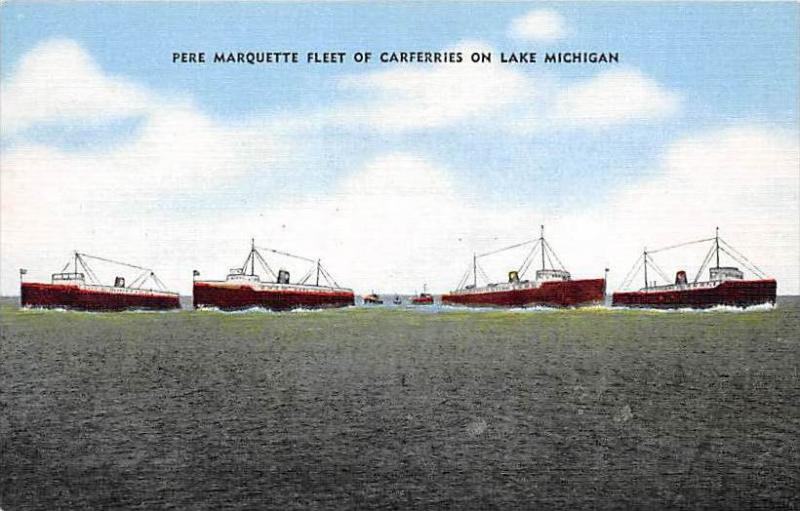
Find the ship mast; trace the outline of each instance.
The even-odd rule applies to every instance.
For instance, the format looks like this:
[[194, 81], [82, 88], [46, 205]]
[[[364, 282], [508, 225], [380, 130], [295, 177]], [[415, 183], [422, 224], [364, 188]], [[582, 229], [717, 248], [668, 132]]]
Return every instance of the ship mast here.
[[251, 238], [251, 251], [250, 255], [251, 263], [251, 276], [255, 275], [254, 271], [255, 255], [255, 251], [254, 238]]
[[543, 234], [544, 230], [544, 226], [540, 224], [540, 242], [541, 250], [542, 266], [542, 270], [546, 269], [545, 268], [545, 253], [544, 238]]
[[473, 287], [477, 288], [477, 257], [476, 253], [473, 253]]
[[644, 266], [644, 271], [645, 291], [648, 287], [647, 270], [647, 260], [648, 256], [646, 247], [645, 246], [643, 254]]
[[717, 225], [716, 230], [715, 236], [716, 254], [716, 268], [719, 268], [719, 252], [720, 248], [719, 239], [719, 229]]
[[318, 258], [317, 262], [316, 275], [316, 286], [319, 286], [320, 268], [320, 261]]

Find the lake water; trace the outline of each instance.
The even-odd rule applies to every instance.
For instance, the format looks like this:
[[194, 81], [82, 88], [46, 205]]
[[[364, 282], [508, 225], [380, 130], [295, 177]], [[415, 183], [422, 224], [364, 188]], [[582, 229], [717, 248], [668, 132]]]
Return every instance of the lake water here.
[[471, 311], [399, 308], [360, 308], [292, 313], [187, 311], [160, 313], [92, 313], [20, 310], [7, 299], [0, 308], [0, 506], [5, 510], [75, 508], [305, 509], [310, 508], [692, 508], [798, 509], [800, 498], [800, 301], [784, 299], [778, 307], [748, 311], [664, 312], [603, 309], [511, 311]]

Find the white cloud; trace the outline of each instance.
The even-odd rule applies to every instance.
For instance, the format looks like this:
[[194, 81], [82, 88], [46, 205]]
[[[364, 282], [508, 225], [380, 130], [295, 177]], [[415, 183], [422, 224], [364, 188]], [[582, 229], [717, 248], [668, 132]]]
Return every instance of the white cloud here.
[[294, 146], [260, 123], [219, 124], [185, 101], [164, 98], [124, 80], [105, 76], [81, 48], [71, 42], [56, 41], [42, 44], [24, 57], [16, 73], [2, 84], [2, 132], [6, 134], [55, 122], [70, 126], [91, 122], [103, 123], [116, 118], [137, 114], [141, 122], [133, 136], [111, 145], [95, 144], [92, 148], [68, 149], [28, 141], [23, 137], [9, 144], [0, 155], [0, 227], [3, 292], [8, 292], [16, 266], [41, 266], [58, 254], [59, 258], [75, 247], [94, 247], [102, 253], [105, 247], [122, 247], [142, 243], [161, 232], [160, 243], [184, 236], [163, 214], [175, 214], [175, 201], [191, 209], [211, 190], [228, 190], [232, 200], [249, 192], [232, 187], [238, 178], [255, 173], [262, 175], [278, 162], [287, 163], [293, 158]]
[[357, 90], [367, 94], [367, 99], [362, 103], [343, 106], [336, 111], [348, 113], [334, 116], [342, 124], [364, 125], [391, 132], [438, 128], [493, 115], [504, 108], [532, 97], [536, 88], [525, 76], [509, 67], [498, 64], [474, 64], [468, 59], [472, 52], [492, 52], [493, 48], [482, 42], [466, 41], [443, 51], [464, 53], [464, 63], [455, 63], [396, 67], [389, 70], [345, 77], [340, 83], [343, 88]]
[[[314, 117], [314, 124], [322, 122], [342, 126], [366, 127], [390, 133], [419, 131], [457, 126], [492, 127], [500, 126], [513, 133], [529, 134], [554, 129], [596, 129], [664, 118], [676, 114], [680, 105], [680, 97], [636, 69], [624, 69], [605, 71], [583, 82], [569, 83], [545, 73], [535, 74], [520, 71], [516, 66], [498, 63], [499, 53], [486, 43], [478, 41], [466, 41], [444, 51], [462, 51], [466, 62], [455, 64], [414, 65], [395, 67], [389, 70], [347, 76], [340, 80], [340, 86], [346, 91], [354, 90], [365, 95], [357, 101], [341, 104], [325, 115]], [[496, 60], [490, 64], [472, 64], [468, 59], [472, 51], [491, 52]]]
[[[800, 289], [800, 187], [797, 170], [800, 166], [800, 150], [796, 133], [756, 126], [742, 125], [685, 138], [669, 146], [655, 172], [631, 179], [631, 183], [614, 194], [594, 211], [573, 217], [574, 223], [592, 231], [583, 238], [603, 252], [614, 270], [612, 284], [618, 284], [644, 246], [652, 249], [690, 240], [713, 236], [715, 226], [720, 226], [721, 235], [765, 271], [779, 279], [779, 293], [797, 294]], [[699, 252], [686, 249], [656, 255], [657, 260], [669, 274], [680, 268], [695, 271], [704, 254], [701, 246]]]
[[[712, 235], [717, 224], [725, 237], [764, 270], [778, 278], [780, 293], [797, 293], [800, 254], [797, 169], [800, 162], [800, 150], [792, 134], [746, 125], [688, 138], [671, 145], [657, 168], [633, 179], [630, 185], [581, 211], [558, 214], [519, 204], [486, 202], [478, 193], [460, 188], [453, 179], [456, 171], [415, 153], [390, 153], [370, 160], [329, 192], [305, 199], [290, 196], [279, 203], [234, 211], [212, 211], [192, 218], [151, 215], [109, 215], [99, 202], [81, 213], [65, 214], [66, 207], [48, 199], [48, 212], [26, 211], [30, 217], [10, 228], [5, 214], [3, 220], [3, 292], [16, 292], [15, 272], [18, 265], [31, 268], [31, 277], [45, 278], [73, 247], [154, 265], [168, 283], [188, 293], [193, 267], [201, 270], [204, 277], [220, 277], [243, 258], [251, 234], [260, 244], [311, 256], [320, 256], [339, 282], [361, 291], [415, 291], [425, 283], [437, 293], [452, 288], [469, 262], [472, 250], [484, 251], [535, 236], [540, 222], [547, 224], [547, 236], [575, 277], [601, 276], [604, 267], [612, 267], [611, 286], [617, 286], [644, 244], [655, 247]], [[684, 266], [692, 272], [702, 254], [658, 255], [658, 260], [667, 273]], [[503, 279], [504, 271], [519, 263], [524, 253], [519, 251], [502, 260], [484, 262], [494, 278]], [[305, 269], [284, 261], [297, 277]]]
[[[452, 178], [457, 171], [417, 155], [398, 153], [382, 156], [365, 165], [323, 200], [293, 202], [268, 210], [274, 224], [287, 225], [278, 238], [312, 253], [323, 253], [341, 281], [362, 290], [413, 291], [427, 281], [430, 289], [442, 292], [454, 286], [470, 261], [472, 250], [484, 251], [537, 235], [539, 222], [546, 223], [547, 236], [576, 277], [601, 276], [605, 267], [612, 267], [611, 285], [617, 287], [644, 244], [653, 248], [711, 235], [718, 224], [724, 237], [768, 273], [778, 278], [780, 293], [798, 293], [800, 253], [797, 168], [800, 163], [800, 150], [793, 134], [761, 127], [741, 126], [690, 137], [671, 145], [655, 169], [631, 179], [631, 184], [585, 210], [559, 214], [520, 204], [487, 202], [475, 192], [459, 188]], [[694, 272], [704, 254], [691, 251], [660, 254], [656, 258], [667, 273], [682, 267]], [[498, 280], [524, 256], [524, 249], [484, 265]], [[211, 269], [225, 267], [218, 262]]]
[[42, 43], [24, 56], [9, 81], [4, 82], [0, 91], [3, 133], [8, 134], [21, 130], [39, 122], [62, 122], [71, 121], [100, 122], [143, 114], [153, 108], [154, 98], [144, 90], [120, 78], [104, 74], [85, 51], [75, 41], [58, 39]]
[[623, 123], [663, 118], [672, 115], [678, 110], [679, 102], [677, 95], [665, 89], [654, 80], [633, 69], [606, 71], [586, 81], [568, 86], [554, 97], [555, 104], [551, 117], [555, 124], [565, 126], [576, 126], [600, 128]]
[[[261, 169], [292, 157], [293, 147], [267, 134], [264, 124], [220, 125], [188, 104], [168, 103], [145, 90], [143, 105], [158, 103], [160, 108], [147, 110], [140, 131], [129, 141], [101, 151], [66, 151], [43, 145], [16, 144], [1, 155], [0, 278], [3, 294], [18, 292], [16, 268], [29, 267], [31, 278], [46, 278], [73, 248], [153, 266], [167, 283], [185, 292], [190, 290], [192, 268], [201, 269], [204, 277], [223, 276], [227, 268], [240, 262], [251, 235], [262, 244], [313, 256], [319, 254], [340, 283], [360, 290], [413, 291], [425, 282], [437, 293], [455, 285], [473, 250], [486, 250], [535, 235], [539, 222], [546, 223], [550, 239], [576, 277], [602, 275], [603, 267], [612, 267], [612, 285], [618, 283], [643, 245], [658, 246], [708, 234], [719, 224], [728, 239], [780, 282], [780, 293], [798, 293], [798, 167], [800, 159], [796, 134], [747, 125], [688, 138], [671, 145], [658, 167], [646, 175], [633, 176], [628, 186], [580, 212], [556, 214], [525, 205], [488, 202], [474, 190], [461, 189], [454, 178], [460, 170], [411, 152], [383, 154], [360, 166], [329, 192], [305, 199], [277, 194], [260, 202], [226, 210], [212, 203], [207, 210], [197, 204], [208, 190], [231, 185], [239, 175], [262, 179]], [[415, 87], [406, 90], [405, 75], [374, 74], [378, 90], [388, 95], [394, 89], [406, 102], [418, 85], [428, 112], [435, 112], [434, 90], [462, 85], [443, 77], [418, 76]], [[491, 97], [497, 90], [490, 79], [478, 103], [464, 95], [455, 104], [456, 114], [430, 114], [459, 122], [497, 107]], [[526, 95], [524, 84], [509, 70], [514, 77], [500, 77], [516, 102]], [[47, 121], [52, 117], [17, 112], [17, 126]], [[162, 207], [165, 200], [190, 203], [191, 216]], [[401, 121], [385, 120], [387, 130], [406, 124], [413, 126], [412, 118], [400, 116]], [[249, 191], [231, 187], [226, 190], [234, 203]], [[91, 65], [71, 68], [77, 76], [90, 74]], [[501, 279], [505, 261], [488, 270]], [[114, 93], [110, 90], [93, 90], [102, 98]], [[122, 89], [137, 87], [115, 78]], [[94, 82], [110, 83], [102, 74]], [[49, 116], [64, 117], [57, 109]]]
[[567, 32], [566, 23], [563, 17], [555, 11], [547, 9], [537, 9], [513, 20], [509, 28], [509, 36], [515, 39], [532, 42], [548, 42], [558, 40], [565, 36]]

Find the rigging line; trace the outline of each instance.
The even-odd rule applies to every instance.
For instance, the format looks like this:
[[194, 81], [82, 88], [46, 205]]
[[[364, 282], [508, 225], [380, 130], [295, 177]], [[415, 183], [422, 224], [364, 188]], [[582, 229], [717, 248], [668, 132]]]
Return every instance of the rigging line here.
[[317, 261], [312, 259], [277, 250], [265, 247], [255, 247], [261, 250], [272, 252], [277, 254], [302, 260], [313, 263], [316, 263]]
[[76, 262], [75, 267], [75, 271], [78, 272], [78, 265], [80, 265], [81, 271], [85, 276], [89, 278], [90, 283], [95, 283], [92, 277], [92, 275], [88, 267], [84, 263], [81, 257], [77, 253], [75, 258]]
[[479, 270], [480, 274], [484, 280], [488, 283], [491, 282], [488, 276], [485, 271], [480, 265], [476, 265], [478, 270]]
[[533, 263], [535, 259], [537, 259], [538, 250], [541, 250], [542, 248], [541, 244], [537, 244], [534, 248], [530, 255], [524, 267], [519, 270], [519, 276], [522, 277], [527, 273]]
[[460, 289], [466, 277], [466, 272], [461, 274], [463, 275], [462, 276], [458, 281], [456, 288], [457, 290]]
[[522, 274], [523, 270], [523, 268], [526, 268], [531, 258], [530, 252], [522, 262], [517, 270], [518, 274]]
[[660, 277], [664, 279], [666, 283], [668, 283], [672, 280], [667, 275], [657, 264], [654, 259], [650, 256], [649, 251], [648, 253], [648, 259], [653, 267], [659, 275]]
[[250, 259], [253, 255], [253, 251], [252, 250], [248, 252], [248, 255], [244, 261], [240, 268], [242, 272], [242, 273], [246, 273], [246, 269], [250, 261]]
[[727, 242], [720, 238], [719, 241], [723, 244], [729, 249], [735, 253], [740, 257], [747, 263], [752, 266], [753, 269], [758, 270], [754, 273], [762, 278], [766, 277], [766, 274], [762, 271], [753, 263], [746, 257], [736, 249]]
[[714, 254], [715, 250], [715, 244], [712, 244], [708, 251], [694, 280], [693, 283], [697, 283], [701, 277], [707, 266], [710, 262]]
[[128, 287], [135, 288], [137, 284], [141, 279], [141, 285], [143, 285], [146, 281], [148, 276], [146, 272], [144, 272], [140, 274], [128, 284]]
[[479, 258], [484, 257], [505, 251], [539, 241], [538, 237], [537, 239], [533, 239], [513, 245], [503, 248], [484, 253], [476, 255]]
[[151, 273], [150, 277], [156, 284], [160, 291], [166, 291], [166, 287], [162, 281], [161, 280], [155, 273]]
[[747, 264], [743, 261], [738, 260], [738, 258], [724, 247], [720, 246], [720, 249], [740, 264], [760, 278], [764, 278], [765, 276], [762, 272], [753, 266]]
[[621, 282], [621, 286], [624, 288], [629, 281], [633, 276], [634, 270], [636, 270], [641, 261], [642, 256], [639, 256], [635, 261], [628, 271], [625, 275]]
[[70, 258], [70, 259], [62, 269], [60, 272], [61, 273], [67, 272], [66, 271], [72, 263], [72, 258]]
[[[625, 288], [636, 275], [639, 271], [638, 269], [642, 262], [642, 257], [640, 254], [633, 263], [630, 270], [625, 274], [625, 278], [622, 281], [622, 287]], [[636, 271], [636, 273], [633, 272]]]
[[475, 264], [474, 263], [473, 277], [474, 277], [473, 281], [473, 285], [478, 286], [478, 281], [479, 276], [482, 279], [486, 279], [485, 272], [479, 265]]
[[317, 269], [317, 265], [312, 266], [314, 267], [309, 268], [302, 278], [297, 281], [300, 284], [305, 284], [309, 278], [313, 275], [315, 270]]
[[137, 281], [140, 277], [142, 279], [140, 283], [140, 286], [143, 286], [153, 272], [151, 271], [149, 272], [144, 272], [136, 279]]
[[110, 259], [91, 255], [83, 253], [78, 253], [82, 258], [84, 257], [110, 263], [117, 264], [128, 267], [137, 269], [150, 271], [150, 269], [144, 267]]
[[465, 286], [469, 283], [470, 276], [474, 270], [473, 264], [471, 262], [467, 267], [465, 271], [464, 276], [462, 280], [464, 281], [463, 284]]
[[622, 281], [622, 288], [627, 288], [631, 284], [633, 279], [637, 276], [643, 262], [643, 255], [640, 255], [635, 261]]
[[327, 287], [340, 287], [334, 282], [336, 281], [332, 281], [332, 277], [320, 268], [320, 275], [323, 279], [324, 283]]
[[277, 276], [266, 261], [257, 250], [253, 252], [257, 257], [259, 262], [262, 266], [267, 272], [269, 274], [277, 281]]
[[555, 252], [550, 244], [545, 240], [543, 240], [544, 243], [555, 258], [558, 263], [559, 263], [560, 267], [560, 269], [566, 271], [565, 267]]
[[102, 285], [98, 278], [96, 276], [91, 269], [86, 268], [81, 262], [81, 266], [83, 269], [84, 274], [88, 277], [90, 284], [97, 285]]
[[472, 265], [470, 265], [467, 269], [463, 274], [461, 278], [458, 282], [456, 289], [457, 290], [463, 289], [466, 284], [466, 282], [472, 270]]
[[328, 287], [340, 287], [336, 283], [332, 276], [326, 269], [322, 264], [315, 261], [315, 265], [311, 270], [311, 275], [318, 266], [320, 275], [326, 283], [327, 283]]
[[464, 273], [462, 278], [460, 282], [462, 286], [466, 286], [470, 276], [473, 270], [473, 265], [469, 264]]
[[638, 275], [641, 268], [643, 264], [643, 257], [639, 257], [636, 261], [630, 270], [627, 276], [622, 282], [620, 288], [629, 290], [634, 278]]
[[96, 285], [101, 285], [99, 280], [92, 269], [88, 265], [80, 254], [77, 254], [77, 259], [86, 274], [89, 278], [91, 282]]
[[470, 280], [470, 276], [472, 276], [475, 271], [475, 266], [474, 262], [470, 262], [467, 267], [464, 276], [463, 281], [463, 285], [465, 288], [470, 285], [469, 284]]
[[158, 287], [159, 287], [161, 291], [165, 291], [167, 290], [166, 285], [162, 282], [160, 278], [158, 278], [152, 271], [150, 275], [156, 283]]
[[764, 273], [737, 250], [725, 241], [721, 239], [719, 240], [724, 246], [720, 245], [719, 248], [738, 263], [757, 276], [761, 278], [764, 278]]
[[651, 254], [682, 247], [695, 244], [702, 243], [715, 240], [712, 236], [711, 238], [707, 238], [678, 244], [664, 247], [658, 249], [652, 250], [647, 251]]
[[[155, 275], [151, 272], [149, 272], [149, 273], [142, 276], [144, 277], [141, 281], [138, 286], [139, 290], [140, 289], [144, 288], [145, 284], [147, 284], [148, 280], [152, 280], [156, 286], [157, 287], [157, 283], [155, 279]], [[132, 283], [127, 286], [130, 287], [134, 287]]]
[[99, 279], [95, 273], [85, 262], [81, 257], [80, 263], [86, 274], [89, 278], [92, 283], [96, 285], [102, 285]]
[[654, 260], [650, 255], [648, 251], [648, 253], [647, 257], [653, 267], [659, 275], [660, 276], [664, 279], [667, 284], [670, 283], [670, 279], [662, 269], [658, 266]]
[[321, 270], [323, 270], [326, 276], [330, 277], [330, 278], [333, 283], [333, 286], [337, 288], [341, 288], [341, 287], [338, 283], [333, 277], [327, 269], [327, 268], [320, 266]]
[[533, 246], [521, 265], [517, 271], [521, 277], [527, 270], [531, 263], [534, 256], [539, 245], [539, 239], [536, 240], [537, 243]]
[[339, 288], [341, 287], [336, 281], [333, 277], [328, 271], [327, 269], [320, 264], [319, 266], [321, 274], [328, 280], [329, 285], [332, 285], [332, 287]]
[[321, 263], [322, 262], [317, 261], [315, 265], [311, 269], [309, 275], [313, 275], [315, 270], [319, 269], [319, 273], [322, 277], [328, 287], [333, 287], [338, 288], [340, 287], [330, 273]]
[[311, 276], [316, 268], [311, 268], [313, 269], [308, 270], [304, 276], [300, 279], [297, 282], [304, 285]]
[[163, 291], [164, 291], [166, 287], [154, 273], [152, 273], [149, 277], [155, 284], [157, 289]]
[[749, 271], [756, 273], [752, 267], [743, 261], [738, 258], [730, 251], [726, 247], [720, 246], [719, 249], [730, 257], [739, 264]]
[[487, 274], [486, 274], [481, 268], [479, 272], [481, 277], [484, 280], [487, 285], [491, 282]]
[[551, 267], [551, 268], [555, 268], [549, 252], [545, 252], [546, 257]]
[[137, 275], [135, 279], [129, 284], [128, 283], [128, 287], [134, 287], [135, 284], [141, 280], [143, 284], [147, 279], [147, 277], [145, 273], [139, 273], [141, 274]]
[[533, 261], [533, 258], [529, 259], [526, 264], [518, 270], [518, 275], [520, 279], [525, 275]]
[[629, 287], [632, 283], [634, 278], [638, 275], [643, 265], [644, 261], [644, 257], [640, 256], [636, 261], [626, 277], [626, 279], [622, 281], [621, 288], [624, 289], [629, 289]]

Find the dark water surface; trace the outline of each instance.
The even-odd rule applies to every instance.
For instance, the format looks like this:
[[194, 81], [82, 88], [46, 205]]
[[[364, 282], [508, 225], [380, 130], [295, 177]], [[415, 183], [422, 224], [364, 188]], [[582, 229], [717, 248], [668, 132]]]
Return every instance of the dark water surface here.
[[425, 313], [407, 309], [360, 309], [276, 314], [199, 312], [99, 314], [20, 310], [7, 301], [0, 309], [0, 505], [3, 509], [114, 508], [248, 509], [357, 508], [670, 508], [797, 509], [800, 505], [800, 303], [791, 300], [772, 310], [700, 313], [593, 310], [513, 312], [494, 311]]

